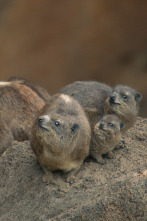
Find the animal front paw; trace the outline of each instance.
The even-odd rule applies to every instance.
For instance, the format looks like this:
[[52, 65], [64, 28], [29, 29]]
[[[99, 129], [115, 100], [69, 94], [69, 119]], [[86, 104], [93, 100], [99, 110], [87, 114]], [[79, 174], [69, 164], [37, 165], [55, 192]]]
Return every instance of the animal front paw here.
[[53, 178], [47, 175], [44, 175], [42, 178], [43, 183], [47, 184], [48, 185], [51, 183], [53, 183]]
[[109, 159], [115, 159], [115, 157], [112, 152], [110, 152], [106, 154], [106, 157]]
[[43, 183], [47, 184], [48, 186], [50, 183], [54, 183], [53, 177], [51, 171], [47, 171], [45, 168], [44, 171], [45, 173], [42, 178]]
[[95, 158], [98, 163], [104, 165], [108, 163], [103, 159], [103, 158], [99, 156], [100, 157], [97, 157]]
[[124, 149], [126, 146], [126, 142], [123, 140], [121, 140], [114, 149], [116, 150], [120, 149]]
[[71, 184], [75, 183], [75, 177], [71, 176], [69, 176], [66, 178], [66, 182], [70, 183]]

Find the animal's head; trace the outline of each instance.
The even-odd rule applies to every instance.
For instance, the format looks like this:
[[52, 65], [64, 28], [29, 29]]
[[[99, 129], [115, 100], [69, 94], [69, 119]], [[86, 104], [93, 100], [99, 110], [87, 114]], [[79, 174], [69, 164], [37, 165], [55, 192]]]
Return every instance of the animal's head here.
[[112, 93], [106, 100], [104, 106], [104, 110], [105, 114], [115, 114], [118, 116], [125, 122], [130, 120], [130, 121], [136, 117], [138, 113], [138, 105], [141, 99], [142, 99], [142, 95], [135, 90], [127, 86], [119, 85], [117, 85], [114, 89]]
[[113, 115], [104, 115], [96, 125], [95, 124], [94, 131], [94, 135], [97, 142], [108, 142], [108, 145], [114, 142], [114, 143], [119, 141], [121, 137], [121, 132], [125, 125], [124, 123], [120, 121], [120, 120], [117, 116], [112, 114]]

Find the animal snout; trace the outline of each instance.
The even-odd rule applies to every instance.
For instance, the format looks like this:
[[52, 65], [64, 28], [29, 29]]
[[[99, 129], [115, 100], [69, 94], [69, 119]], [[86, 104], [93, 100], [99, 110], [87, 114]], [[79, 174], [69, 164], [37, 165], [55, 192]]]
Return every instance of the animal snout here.
[[111, 96], [110, 97], [110, 102], [113, 103], [115, 102], [116, 96], [117, 95], [113, 95]]
[[43, 117], [39, 117], [38, 120], [38, 125], [41, 126], [44, 121], [44, 118]]
[[44, 121], [44, 118], [43, 117], [39, 117], [38, 120], [39, 123]]
[[73, 124], [71, 127], [71, 132], [74, 132], [79, 129], [79, 125], [77, 124]]
[[40, 116], [38, 119], [38, 124], [41, 125], [42, 125], [43, 122], [48, 122], [50, 119], [51, 118], [47, 115], [43, 115], [45, 116]]
[[104, 128], [104, 123], [100, 123], [99, 128], [102, 129]]

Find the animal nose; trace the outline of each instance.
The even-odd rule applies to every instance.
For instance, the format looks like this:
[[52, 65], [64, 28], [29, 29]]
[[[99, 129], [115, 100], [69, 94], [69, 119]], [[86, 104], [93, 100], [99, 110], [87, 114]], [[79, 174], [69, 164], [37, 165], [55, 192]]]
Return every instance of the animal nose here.
[[104, 128], [104, 124], [102, 123], [100, 123], [99, 128], [102, 129]]
[[40, 116], [38, 119], [38, 123], [42, 124], [40, 123], [44, 122], [47, 122], [51, 120], [49, 119], [51, 119], [49, 115], [42, 115], [44, 116]]
[[44, 118], [43, 117], [39, 117], [38, 120], [38, 122], [43, 122], [44, 120]]
[[44, 120], [44, 117], [39, 117], [38, 120], [38, 124], [41, 125], [41, 124]]
[[111, 95], [113, 96], [110, 96], [110, 102], [113, 102], [111, 103], [115, 102], [116, 95], [115, 97], [115, 95]]
[[79, 129], [79, 125], [77, 124], [73, 124], [71, 127], [71, 131], [74, 132], [78, 129]]

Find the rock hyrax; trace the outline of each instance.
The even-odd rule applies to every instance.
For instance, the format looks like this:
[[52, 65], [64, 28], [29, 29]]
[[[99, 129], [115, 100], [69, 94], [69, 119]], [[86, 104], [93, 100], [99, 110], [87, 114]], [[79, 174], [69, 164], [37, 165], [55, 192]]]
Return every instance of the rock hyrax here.
[[123, 131], [124, 132], [131, 127], [132, 127], [136, 120], [137, 114], [138, 116], [139, 107], [139, 103], [142, 98], [141, 94], [136, 91], [136, 90], [131, 88], [127, 86], [121, 85], [116, 85], [118, 86], [114, 87], [113, 91], [109, 97], [105, 100], [104, 107], [104, 112], [108, 114], [116, 114], [125, 124]]
[[44, 109], [36, 121], [31, 139], [30, 138], [32, 148], [37, 157], [39, 161], [41, 166], [45, 172], [45, 176], [43, 177], [43, 181], [47, 183], [51, 182], [52, 178], [52, 174], [51, 171], [57, 170], [61, 170], [65, 172], [71, 171], [68, 176], [67, 181], [71, 182], [73, 178], [74, 179], [76, 171], [78, 170], [82, 163], [84, 159], [88, 156], [91, 137], [91, 131], [89, 123], [81, 106], [76, 100], [69, 96], [64, 94], [59, 94], [52, 96], [50, 103], [46, 105]]
[[105, 84], [94, 81], [76, 81], [62, 88], [59, 92], [69, 95], [75, 98], [82, 106], [86, 112], [87, 114], [91, 115], [91, 113], [96, 113], [97, 117], [99, 115], [101, 115], [105, 112], [103, 112], [104, 103], [106, 99], [112, 92], [112, 88]]
[[50, 96], [47, 90], [41, 87], [33, 82], [30, 81], [20, 77], [13, 77], [11, 78], [7, 81], [14, 82], [20, 84], [25, 85], [32, 89], [37, 95], [38, 93], [38, 96], [46, 102], [49, 102], [50, 98]]
[[91, 123], [91, 124], [93, 128], [97, 120], [98, 121], [99, 117], [103, 115], [104, 113], [107, 114], [113, 114], [115, 113], [118, 117], [119, 115], [120, 120], [125, 123], [124, 131], [125, 131], [131, 127], [134, 123], [136, 119], [136, 117], [138, 113], [138, 104], [142, 97], [140, 93], [139, 93], [135, 90], [127, 86], [121, 85], [117, 85], [116, 87], [112, 88], [105, 84], [93, 81], [79, 81], [77, 82], [73, 82], [73, 83], [66, 86], [59, 91], [62, 93], [67, 94], [75, 98], [83, 107]]
[[13, 140], [23, 141], [29, 139], [29, 135], [36, 116], [45, 105], [45, 101], [34, 91], [29, 87], [25, 85], [14, 82], [10, 82], [6, 81], [8, 82], [0, 82], [0, 154], [2, 154], [9, 146]]
[[107, 163], [103, 160], [102, 155], [106, 153], [108, 158], [113, 158], [112, 150], [114, 149], [116, 145], [120, 142], [121, 138], [121, 131], [123, 127], [124, 129], [124, 123], [120, 121], [120, 120], [116, 115], [110, 114], [112, 115], [103, 115], [103, 116], [97, 124], [95, 125], [94, 130], [94, 136], [92, 137], [90, 149], [90, 155], [97, 160], [97, 162], [102, 164]]

